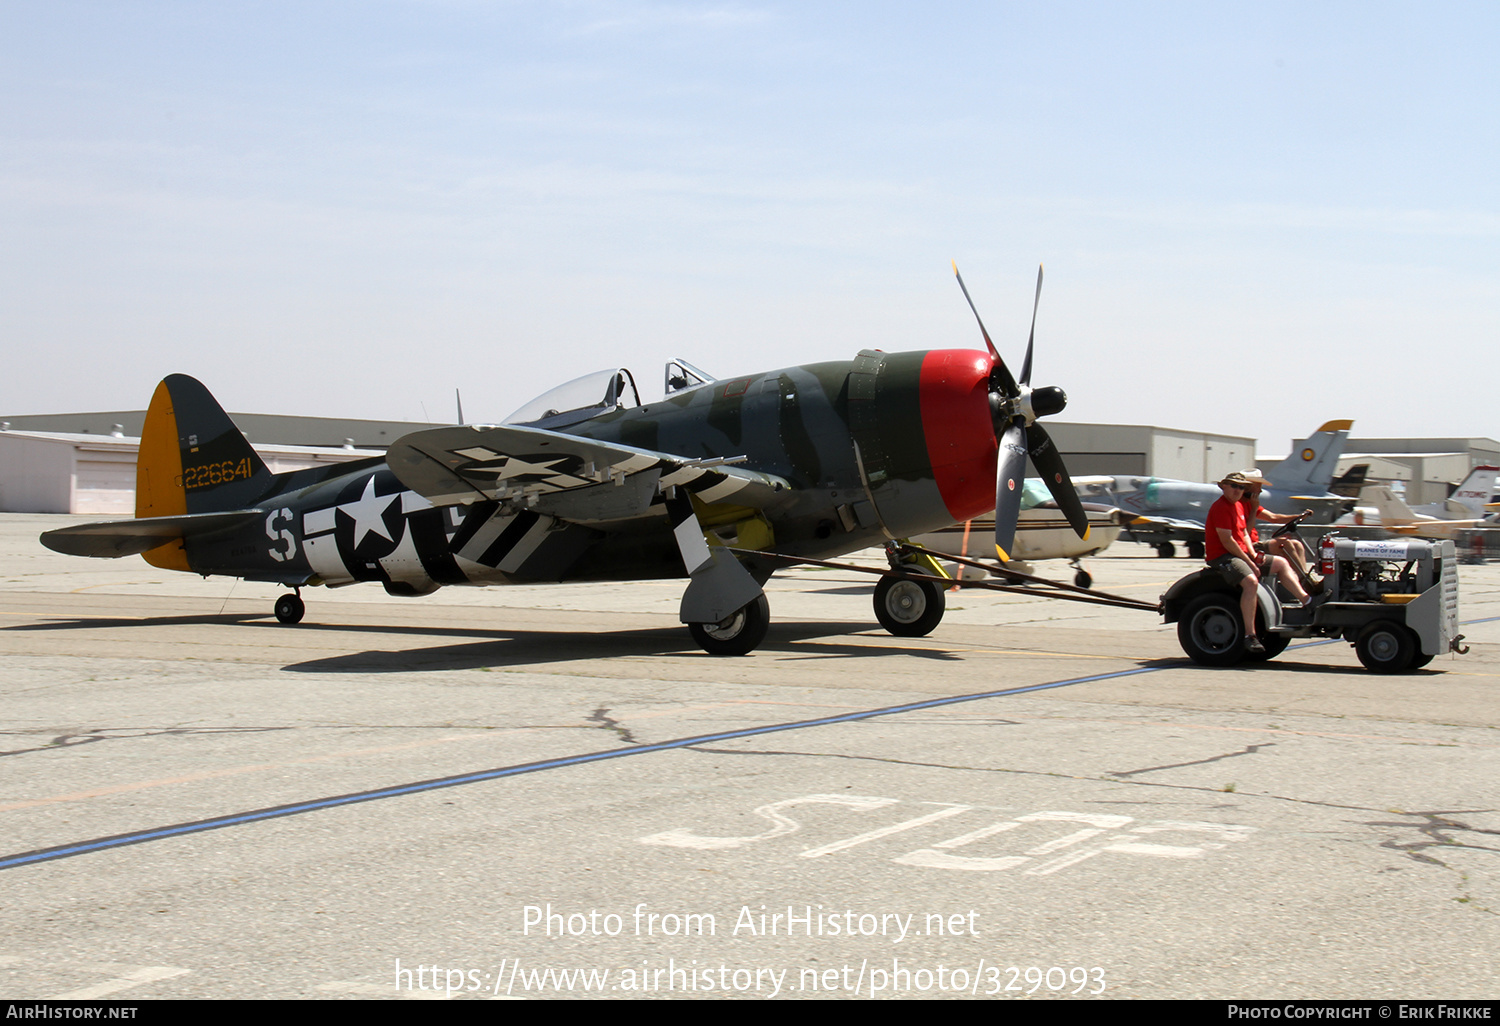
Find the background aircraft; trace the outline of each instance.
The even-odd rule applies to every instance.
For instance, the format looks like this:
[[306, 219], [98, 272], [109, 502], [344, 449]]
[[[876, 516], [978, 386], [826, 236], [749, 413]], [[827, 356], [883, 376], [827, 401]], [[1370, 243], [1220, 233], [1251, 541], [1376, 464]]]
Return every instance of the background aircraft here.
[[[1125, 517], [1116, 507], [1090, 502], [1082, 503], [1090, 525], [1086, 539], [1075, 533], [1039, 479], [1027, 478], [1024, 483], [1022, 501], [1009, 565], [1026, 574], [1032, 571], [1028, 564], [1051, 559], [1068, 559], [1075, 572], [1074, 585], [1086, 588], [1092, 585], [1092, 576], [1080, 564], [1080, 558], [1103, 551], [1120, 535]], [[938, 531], [911, 538], [913, 543], [936, 552], [970, 558], [984, 555], [993, 529], [993, 516], [982, 516], [968, 522], [951, 525]], [[966, 572], [970, 577], [979, 571], [970, 568]]]
[[1412, 509], [1385, 484], [1368, 484], [1362, 489], [1358, 507], [1350, 516], [1339, 521], [1364, 526], [1378, 526], [1393, 533], [1433, 539], [1457, 539], [1460, 532], [1488, 523], [1496, 496], [1497, 481], [1500, 477], [1500, 468], [1489, 466], [1475, 467], [1448, 499]]
[[[392, 595], [422, 595], [444, 585], [688, 577], [679, 612], [699, 645], [713, 654], [744, 654], [765, 638], [769, 613], [762, 586], [778, 566], [804, 558], [823, 559], [930, 531], [999, 508], [992, 542], [1002, 551], [1012, 544], [1025, 465], [1029, 457], [1078, 535], [1088, 524], [1057, 450], [1036, 418], [1063, 410], [1067, 396], [1057, 387], [1030, 388], [1031, 340], [1018, 383], [979, 324], [989, 352], [942, 350], [905, 353], [861, 352], [857, 358], [714, 381], [680, 360], [668, 365], [668, 395], [644, 406], [629, 371], [611, 368], [552, 389], [499, 425], [428, 429], [399, 438], [383, 458], [272, 475], [209, 392], [194, 378], [171, 374], [157, 389], [147, 412], [138, 461], [136, 519], [58, 529], [41, 537], [55, 551], [90, 556], [141, 554], [156, 567], [272, 582], [297, 590], [276, 602], [277, 619], [297, 623], [305, 613], [300, 588], [379, 580]], [[902, 574], [894, 556], [892, 571], [875, 586], [876, 616], [893, 634], [926, 635], [942, 618], [942, 585]], [[942, 573], [929, 557], [914, 569]]]
[[[1129, 518], [1121, 537], [1154, 545], [1163, 557], [1175, 556], [1174, 541], [1185, 541], [1191, 558], [1203, 557], [1203, 532], [1208, 509], [1222, 494], [1216, 484], [1137, 476], [1122, 475], [1074, 478], [1074, 484], [1082, 498], [1117, 505]], [[1272, 513], [1296, 514], [1309, 507], [1315, 511], [1311, 523], [1328, 523], [1347, 508], [1349, 500], [1330, 491], [1334, 471], [1353, 423], [1349, 419], [1325, 422], [1302, 447], [1264, 475], [1271, 484], [1262, 491], [1261, 504]]]

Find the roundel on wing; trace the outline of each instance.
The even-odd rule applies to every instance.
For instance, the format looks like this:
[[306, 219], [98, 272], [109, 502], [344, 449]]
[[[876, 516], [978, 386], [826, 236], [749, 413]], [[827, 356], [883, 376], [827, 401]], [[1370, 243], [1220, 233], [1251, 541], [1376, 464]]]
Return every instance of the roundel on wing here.
[[1054, 482], [1059, 484], [1062, 482], [1063, 478], [1061, 473], [1054, 473]]
[[1315, 457], [1316, 454], [1314, 450], [1310, 448], [1305, 448], [1301, 453], [1301, 458], [1305, 461], [1312, 461]]
[[1015, 483], [1014, 479], [1007, 479], [1006, 484], [1007, 489], [1011, 491], [1015, 491]]

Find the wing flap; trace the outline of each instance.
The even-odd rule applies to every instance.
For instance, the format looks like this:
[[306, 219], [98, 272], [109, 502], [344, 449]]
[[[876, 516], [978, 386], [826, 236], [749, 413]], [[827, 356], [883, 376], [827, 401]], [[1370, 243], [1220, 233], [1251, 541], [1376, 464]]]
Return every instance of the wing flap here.
[[113, 558], [143, 553], [173, 540], [208, 536], [229, 530], [266, 515], [264, 510], [251, 509], [94, 523], [63, 528], [43, 533], [39, 539], [51, 550], [68, 555]]
[[387, 464], [404, 485], [439, 506], [490, 500], [515, 502], [543, 514], [574, 522], [598, 522], [631, 518], [650, 513], [668, 487], [681, 487], [707, 503], [729, 502], [761, 509], [790, 494], [790, 484], [780, 477], [724, 465], [717, 460], [700, 460], [532, 427], [497, 426], [432, 429], [400, 437], [387, 452]]

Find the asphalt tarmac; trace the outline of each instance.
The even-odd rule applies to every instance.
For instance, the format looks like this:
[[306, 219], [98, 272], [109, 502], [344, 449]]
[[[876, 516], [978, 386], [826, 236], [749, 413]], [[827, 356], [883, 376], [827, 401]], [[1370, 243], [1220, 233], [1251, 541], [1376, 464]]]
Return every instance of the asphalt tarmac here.
[[[678, 582], [446, 590], [422, 599], [393, 599], [374, 587], [306, 591], [307, 620], [288, 628], [270, 616], [277, 588], [159, 571], [139, 559], [83, 560], [48, 553], [36, 534], [83, 518], [0, 514], [0, 998], [291, 998], [480, 999], [578, 997], [1394, 998], [1500, 998], [1500, 566], [1461, 567], [1461, 616], [1470, 651], [1400, 677], [1368, 674], [1345, 643], [1299, 643], [1269, 664], [1214, 670], [1193, 666], [1152, 613], [965, 590], [929, 638], [895, 639], [874, 625], [869, 577], [797, 568], [772, 580], [770, 637], [748, 658], [705, 656], [676, 621]], [[1089, 563], [1098, 589], [1152, 601], [1194, 563], [1123, 543]]]

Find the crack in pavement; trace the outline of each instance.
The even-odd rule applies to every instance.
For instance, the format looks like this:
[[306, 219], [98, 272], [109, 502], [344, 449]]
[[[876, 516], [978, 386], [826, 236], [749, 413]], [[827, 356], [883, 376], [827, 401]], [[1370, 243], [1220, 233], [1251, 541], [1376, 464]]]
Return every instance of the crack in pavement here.
[[1173, 764], [1166, 764], [1129, 771], [1120, 772], [1112, 771], [1107, 775], [1118, 778], [1127, 778], [1141, 774], [1199, 765], [1204, 765], [1227, 759], [1256, 754], [1263, 748], [1274, 747], [1276, 742], [1247, 745], [1244, 749], [1203, 759]]
[[[1416, 829], [1428, 839], [1403, 843], [1393, 839], [1381, 842], [1381, 847], [1400, 852], [1418, 863], [1437, 866], [1458, 875], [1457, 887], [1461, 890], [1469, 884], [1469, 876], [1467, 872], [1426, 852], [1430, 849], [1443, 850], [1464, 850], [1500, 854], [1500, 846], [1472, 843], [1457, 839], [1451, 834], [1458, 832], [1495, 838], [1500, 838], [1500, 830], [1479, 828], [1449, 817], [1464, 812], [1491, 812], [1495, 810], [1430, 810], [1413, 812], [1396, 812], [1397, 815], [1421, 817], [1426, 823], [1382, 821], [1369, 822], [1364, 825], [1376, 828]], [[1500, 914], [1494, 909], [1474, 902], [1471, 894], [1465, 893], [1456, 901], [1492, 915]]]
[[[257, 733], [298, 729], [291, 727], [242, 727], [238, 728], [163, 728], [138, 730], [130, 732], [110, 733], [114, 728], [102, 728], [58, 735], [45, 744], [34, 747], [0, 752], [0, 757], [51, 751], [105, 741], [167, 736]], [[47, 731], [22, 731], [0, 731], [0, 735], [23, 736], [47, 733]]]
[[635, 744], [639, 743], [628, 728], [608, 715], [609, 707], [605, 706], [600, 706], [587, 718], [586, 722], [598, 724], [600, 728], [614, 732], [624, 743]]

